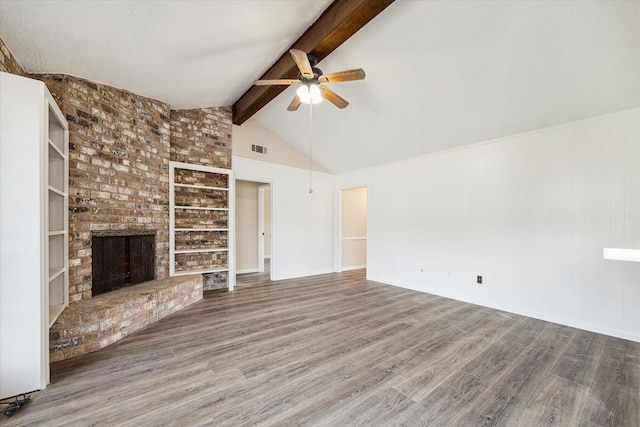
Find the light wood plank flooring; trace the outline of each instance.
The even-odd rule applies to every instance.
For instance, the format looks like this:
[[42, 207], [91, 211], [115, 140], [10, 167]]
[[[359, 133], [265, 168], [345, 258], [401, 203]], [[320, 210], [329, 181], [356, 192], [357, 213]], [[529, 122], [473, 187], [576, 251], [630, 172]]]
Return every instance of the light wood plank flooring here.
[[103, 350], [52, 365], [52, 384], [11, 418], [0, 418], [1, 425], [94, 426], [241, 426], [245, 425], [384, 426], [640, 426], [640, 344], [364, 280], [363, 270], [280, 282], [267, 282], [268, 275], [242, 277], [235, 292], [208, 291], [203, 301]]

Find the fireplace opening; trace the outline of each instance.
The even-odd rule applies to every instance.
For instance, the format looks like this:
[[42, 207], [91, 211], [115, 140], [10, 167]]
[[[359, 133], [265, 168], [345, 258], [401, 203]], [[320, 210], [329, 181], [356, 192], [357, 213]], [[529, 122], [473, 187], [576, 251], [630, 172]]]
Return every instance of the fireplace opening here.
[[135, 284], [155, 279], [155, 231], [151, 230], [121, 231], [92, 232], [92, 295], [94, 296]]

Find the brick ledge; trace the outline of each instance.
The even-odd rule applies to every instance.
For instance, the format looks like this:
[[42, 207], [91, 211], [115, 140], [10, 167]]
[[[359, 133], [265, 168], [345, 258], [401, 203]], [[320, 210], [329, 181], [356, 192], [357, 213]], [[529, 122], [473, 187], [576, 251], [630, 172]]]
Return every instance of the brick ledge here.
[[153, 323], [202, 299], [203, 295], [202, 275], [191, 275], [150, 281], [114, 291], [74, 303], [67, 307], [50, 329], [49, 338], [50, 361], [55, 362], [99, 350]]

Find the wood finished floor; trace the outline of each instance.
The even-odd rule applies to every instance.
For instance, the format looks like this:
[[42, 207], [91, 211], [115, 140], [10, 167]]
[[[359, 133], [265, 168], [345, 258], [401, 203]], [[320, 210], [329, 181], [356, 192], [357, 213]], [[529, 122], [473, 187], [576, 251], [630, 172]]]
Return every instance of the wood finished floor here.
[[52, 384], [12, 417], [0, 419], [2, 425], [88, 426], [214, 426], [270, 425], [367, 426], [640, 426], [640, 344], [364, 280], [363, 270], [269, 283], [267, 274], [246, 275], [234, 292], [208, 291], [203, 301], [101, 351], [52, 365]]

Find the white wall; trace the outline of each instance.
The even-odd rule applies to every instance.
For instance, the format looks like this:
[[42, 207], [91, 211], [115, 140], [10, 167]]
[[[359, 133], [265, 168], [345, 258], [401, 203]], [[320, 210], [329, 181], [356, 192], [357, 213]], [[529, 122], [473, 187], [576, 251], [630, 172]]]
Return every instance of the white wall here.
[[[309, 157], [304, 153], [265, 127], [252, 117], [240, 126], [233, 125], [233, 136], [232, 152], [233, 156], [241, 157], [250, 159], [305, 169], [309, 168]], [[267, 154], [252, 152], [251, 149], [252, 144], [260, 145], [267, 148]], [[321, 172], [332, 173], [328, 169], [313, 160], [313, 170]]]
[[271, 256], [271, 277], [275, 280], [333, 272], [333, 249], [335, 237], [334, 206], [334, 191], [335, 179], [334, 175], [318, 172], [313, 173], [312, 183], [313, 193], [309, 195], [309, 170], [233, 156], [233, 170], [236, 179], [271, 183], [272, 214], [271, 218], [273, 230], [272, 239], [273, 252]]
[[[623, 239], [640, 239], [640, 108], [610, 115], [345, 174], [336, 176], [337, 190], [367, 185], [369, 202], [368, 219], [367, 274], [369, 279], [478, 304], [624, 338], [640, 341], [640, 263], [603, 260], [602, 248]], [[476, 284], [476, 275], [483, 275], [484, 284]]]

